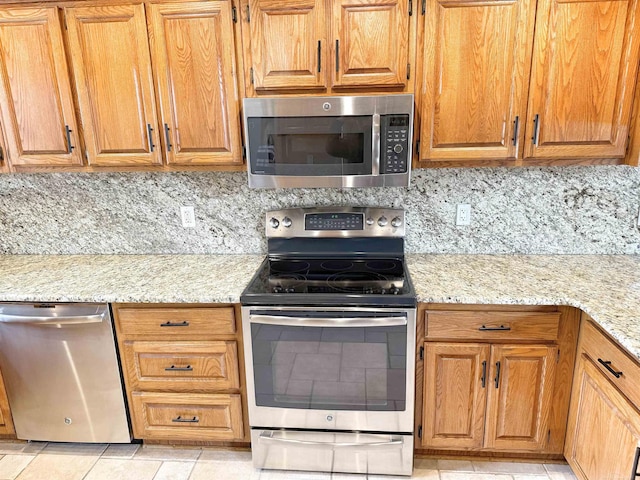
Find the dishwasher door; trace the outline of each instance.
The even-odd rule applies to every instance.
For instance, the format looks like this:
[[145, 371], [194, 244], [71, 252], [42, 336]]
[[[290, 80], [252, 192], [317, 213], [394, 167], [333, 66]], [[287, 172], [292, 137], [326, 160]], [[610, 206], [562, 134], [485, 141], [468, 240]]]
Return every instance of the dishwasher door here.
[[4, 378], [17, 437], [26, 440], [69, 442], [130, 443], [131, 439], [109, 307], [105, 304], [40, 304], [0, 303], [0, 368]]

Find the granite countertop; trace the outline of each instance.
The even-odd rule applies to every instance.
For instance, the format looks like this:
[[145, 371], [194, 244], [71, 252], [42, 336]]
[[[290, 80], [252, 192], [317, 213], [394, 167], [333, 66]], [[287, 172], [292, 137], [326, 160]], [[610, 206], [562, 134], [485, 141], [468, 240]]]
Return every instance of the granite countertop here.
[[[575, 306], [586, 312], [635, 357], [640, 360], [640, 256], [621, 255], [445, 255], [411, 254], [407, 256], [410, 273], [420, 302], [441, 303], [557, 305]], [[0, 301], [32, 301], [178, 303], [237, 303], [242, 291], [264, 258], [260, 255], [0, 255]]]

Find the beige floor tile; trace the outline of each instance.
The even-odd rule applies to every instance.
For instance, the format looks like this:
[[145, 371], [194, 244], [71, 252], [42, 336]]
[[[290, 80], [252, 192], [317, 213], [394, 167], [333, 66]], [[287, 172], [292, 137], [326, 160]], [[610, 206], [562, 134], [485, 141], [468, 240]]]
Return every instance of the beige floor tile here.
[[332, 473], [331, 478], [331, 480], [367, 480], [367, 476], [364, 474], [359, 474], [337, 473]]
[[34, 455], [39, 453], [49, 444], [46, 442], [31, 441], [26, 443], [22, 451], [22, 453], [26, 454], [30, 454]]
[[433, 470], [438, 470], [438, 460], [431, 458], [414, 458], [414, 469]]
[[514, 474], [513, 477], [514, 480], [549, 480], [549, 478], [547, 474], [542, 475], [526, 474]]
[[553, 480], [574, 480], [578, 478], [573, 474], [570, 466], [567, 464], [545, 464], [544, 466], [550, 479]]
[[0, 460], [0, 480], [14, 480], [23, 470], [36, 456], [23, 454], [17, 455], [9, 454], [3, 456]]
[[100, 457], [102, 458], [132, 458], [140, 448], [140, 444], [110, 444]]
[[218, 461], [241, 462], [252, 462], [251, 451], [228, 450], [222, 449], [220, 450], [204, 449], [198, 459], [198, 461]]
[[7, 454], [22, 453], [23, 449], [27, 446], [27, 442], [15, 442], [11, 441], [9, 442], [0, 442], [0, 454]]
[[108, 445], [106, 444], [80, 443], [48, 443], [42, 451], [43, 454], [61, 454], [65, 455], [68, 454], [78, 456], [84, 455], [95, 456], [100, 456], [106, 449]]
[[439, 480], [440, 478], [439, 472], [436, 470], [414, 469], [411, 479], [435, 480]]
[[231, 462], [217, 461], [205, 461], [199, 460], [194, 467], [188, 480], [256, 480], [260, 479], [263, 480], [260, 471], [253, 468], [251, 462], [243, 462], [235, 461]]
[[162, 463], [161, 467], [156, 474], [153, 480], [186, 480], [188, 479], [195, 464], [195, 462], [166, 461]]
[[202, 452], [202, 450], [198, 448], [179, 448], [167, 446], [144, 446], [138, 450], [134, 456], [134, 459], [145, 460], [181, 461], [194, 461], [198, 459]]
[[529, 463], [503, 462], [473, 461], [472, 463], [474, 468], [477, 472], [492, 473], [527, 474], [547, 475], [543, 464]]
[[441, 480], [513, 480], [513, 477], [511, 475], [499, 474], [483, 473], [477, 472], [478, 473], [464, 472], [452, 472], [448, 471], [446, 472], [440, 472], [440, 476]]
[[131, 459], [99, 459], [83, 480], [152, 480], [163, 462], [157, 461], [139, 460]]
[[467, 472], [473, 472], [474, 470], [472, 463], [473, 462], [461, 460], [444, 460], [438, 459], [437, 464], [438, 470], [444, 471]]
[[[331, 473], [323, 472], [290, 471], [276, 470], [263, 470], [260, 474], [259, 480], [331, 480]], [[406, 480], [405, 476], [404, 480]]]
[[96, 462], [99, 457], [90, 455], [51, 454], [41, 453], [34, 458], [18, 477], [18, 480], [81, 480]]

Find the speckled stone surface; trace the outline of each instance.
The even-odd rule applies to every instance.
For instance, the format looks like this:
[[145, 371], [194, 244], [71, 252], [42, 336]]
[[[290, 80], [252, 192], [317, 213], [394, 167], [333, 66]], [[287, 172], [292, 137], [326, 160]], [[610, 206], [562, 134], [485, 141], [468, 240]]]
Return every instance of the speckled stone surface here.
[[134, 255], [28, 255], [0, 256], [0, 301], [80, 302], [219, 303], [237, 303], [242, 291], [260, 265], [264, 257], [260, 255], [161, 255], [154, 256]]
[[[413, 253], [546, 254], [639, 254], [640, 234], [636, 222], [640, 205], [640, 168], [621, 166], [578, 166], [574, 167], [424, 169], [414, 170], [409, 188], [303, 189], [249, 189], [245, 172], [121, 173], [57, 173], [0, 175], [0, 254], [265, 254], [264, 219], [266, 211], [289, 207], [324, 205], [377, 206], [405, 208], [407, 227], [406, 250]], [[472, 204], [471, 226], [455, 226], [456, 205], [461, 203]], [[180, 224], [179, 211], [181, 205], [195, 206], [196, 227], [184, 229]]]
[[586, 312], [635, 357], [640, 360], [640, 257], [628, 255], [598, 256], [582, 255], [408, 255], [408, 265], [419, 302], [486, 304], [568, 305], [576, 307]]
[[[640, 257], [628, 255], [555, 255], [537, 256], [515, 255], [438, 255], [410, 254], [408, 264], [419, 302], [443, 303], [557, 305], [570, 305], [584, 310], [633, 355], [640, 360]], [[33, 301], [179, 303], [237, 303], [241, 293], [263, 260], [263, 255], [53, 255], [0, 256], [0, 301]]]

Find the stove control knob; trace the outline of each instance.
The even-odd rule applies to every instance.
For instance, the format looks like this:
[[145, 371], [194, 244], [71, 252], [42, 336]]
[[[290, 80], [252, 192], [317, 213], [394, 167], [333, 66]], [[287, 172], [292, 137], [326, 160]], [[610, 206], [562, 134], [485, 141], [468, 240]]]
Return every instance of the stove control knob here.
[[394, 217], [391, 222], [391, 224], [392, 226], [397, 228], [397, 227], [401, 226], [402, 222], [401, 218], [399, 217]]
[[277, 229], [280, 223], [277, 219], [272, 217], [269, 221], [269, 224], [272, 228]]
[[395, 295], [399, 294], [400, 290], [395, 286], [392, 286], [388, 292], [394, 295]]
[[367, 225], [373, 225], [375, 222], [375, 220], [371, 217], [367, 217], [366, 222]]
[[378, 225], [381, 227], [383, 227], [387, 225], [388, 224], [388, 220], [385, 216], [381, 216], [378, 220]]
[[287, 228], [289, 228], [292, 224], [292, 220], [288, 217], [284, 217], [282, 220], [282, 225]]
[[287, 287], [286, 289], [285, 287], [285, 293], [295, 293], [295, 288], [291, 287]]
[[276, 286], [273, 288], [273, 292], [276, 293], [282, 293], [284, 291], [282, 287], [280, 286]]

